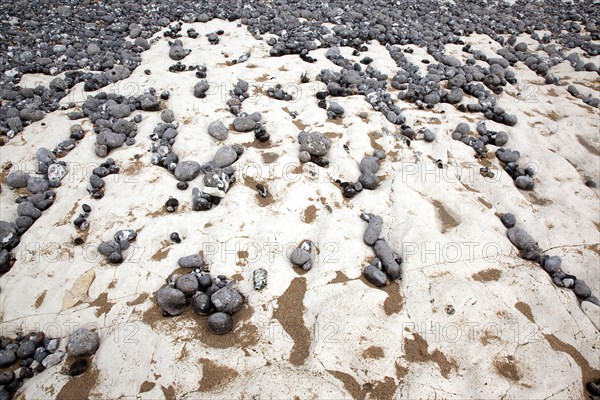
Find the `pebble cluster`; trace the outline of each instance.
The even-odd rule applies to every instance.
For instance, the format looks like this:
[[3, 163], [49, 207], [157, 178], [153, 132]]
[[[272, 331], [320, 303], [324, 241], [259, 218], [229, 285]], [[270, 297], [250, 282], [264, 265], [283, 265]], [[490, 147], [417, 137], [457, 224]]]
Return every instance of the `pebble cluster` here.
[[134, 230], [128, 229], [120, 230], [115, 233], [112, 239], [101, 243], [98, 247], [98, 252], [102, 255], [106, 257], [108, 262], [112, 264], [119, 264], [123, 262], [124, 258], [122, 253], [130, 247], [130, 243], [136, 240], [137, 234]]
[[313, 257], [311, 253], [314, 249], [314, 244], [309, 240], [305, 240], [301, 242], [299, 246], [292, 251], [289, 257], [290, 261], [293, 266], [302, 268], [304, 271], [308, 271], [312, 269], [313, 265]]
[[[211, 94], [205, 65], [186, 65], [182, 61], [192, 53], [183, 43], [182, 23], [207, 22], [215, 18], [240, 22], [259, 40], [266, 34], [271, 57], [296, 54], [303, 63], [317, 61], [309, 52], [326, 47], [325, 57], [341, 69], [323, 69], [315, 78], [327, 87], [315, 95], [328, 120], [344, 119], [345, 110], [334, 98], [359, 95], [397, 129], [409, 146], [411, 140], [435, 141], [436, 133], [424, 126], [418, 130], [408, 125], [400, 102], [414, 103], [419, 109], [434, 109], [439, 103], [453, 104], [458, 112], [481, 114], [484, 118], [513, 128], [519, 120], [496, 103], [507, 86], [519, 84], [512, 68], [519, 61], [550, 85], [568, 84], [551, 72], [553, 67], [567, 60], [573, 70], [600, 74], [599, 66], [583, 61], [577, 51], [591, 57], [600, 54], [597, 6], [590, 2], [565, 3], [558, 0], [546, 1], [544, 7], [534, 7], [528, 2], [505, 3], [484, 1], [356, 2], [301, 2], [297, 4], [261, 2], [161, 2], [153, 0], [140, 3], [125, 2], [68, 1], [57, 5], [52, 2], [9, 2], [0, 5], [0, 79], [0, 146], [5, 144], [28, 126], [61, 107], [72, 121], [87, 119], [93, 126], [96, 155], [103, 159], [124, 145], [134, 146], [142, 114], [132, 115], [135, 111], [160, 112], [161, 121], [151, 133], [151, 164], [162, 166], [177, 179], [177, 189], [187, 190], [190, 182], [202, 174], [203, 188], [192, 188], [192, 210], [208, 210], [218, 205], [235, 181], [235, 162], [244, 154], [243, 145], [219, 145], [211, 161], [180, 160], [172, 149], [178, 135], [174, 112], [164, 106], [171, 93], [149, 89], [140, 96], [125, 97], [111, 92], [89, 96], [82, 105], [58, 103], [81, 81], [85, 91], [94, 91], [127, 78], [141, 63], [141, 54], [160, 39], [151, 37], [165, 27], [163, 35], [169, 39], [170, 72], [194, 71], [199, 81], [192, 87], [194, 97], [203, 99]], [[0, 221], [0, 274], [8, 271], [16, 260], [11, 253], [22, 236], [55, 200], [62, 180], [70, 171], [62, 160], [87, 135], [81, 123], [70, 127], [69, 138], [57, 144], [53, 151], [42, 147], [36, 151], [36, 174], [16, 170], [7, 175], [6, 186], [19, 192], [16, 221]], [[156, 293], [157, 302], [166, 315], [180, 315], [190, 302], [195, 313], [207, 317], [208, 330], [223, 335], [234, 328], [233, 314], [240, 310], [244, 300], [234, 279], [207, 274], [203, 257], [197, 253], [178, 259], [179, 267], [194, 269], [188, 274], [171, 276], [167, 284]], [[61, 362], [64, 354], [58, 339], [48, 339], [40, 332], [14, 338], [0, 338], [0, 399], [9, 399], [25, 379]], [[583, 280], [564, 272], [561, 257], [546, 255], [510, 213], [501, 216], [509, 240], [518, 248], [522, 259], [538, 262], [557, 286], [572, 289], [583, 307], [600, 307], [600, 302]], [[498, 147], [494, 153], [519, 190], [534, 190], [534, 168], [520, 166], [521, 152], [506, 147], [510, 132], [489, 130], [480, 120], [474, 137], [468, 123], [459, 123], [450, 136], [474, 149], [476, 158], [484, 158], [489, 145]], [[360, 217], [368, 223], [363, 240], [377, 255], [362, 273], [368, 281], [379, 287], [402, 277], [402, 260], [381, 237], [383, 218], [365, 212]], [[240, 79], [228, 95], [227, 106], [234, 117], [231, 127], [237, 132], [254, 132], [255, 139], [263, 143], [271, 140], [261, 114], [241, 111], [248, 96], [249, 83]], [[378, 171], [386, 153], [377, 151], [359, 161], [360, 175], [356, 182], [337, 181], [345, 198], [351, 198], [364, 189], [375, 190], [379, 184]], [[298, 133], [299, 160], [327, 168], [332, 141], [320, 132], [310, 130]], [[374, 40], [383, 44], [398, 69], [391, 78], [371, 66], [374, 60], [366, 55], [357, 64], [342, 55], [342, 48], [351, 48], [353, 56], [360, 57]], [[97, 247], [112, 265], [123, 262], [123, 253], [138, 234], [127, 228]], [[92, 354], [100, 347], [97, 333], [81, 329], [71, 335], [66, 350], [74, 358]], [[87, 189], [94, 200], [102, 199], [106, 184], [104, 178], [121, 170], [111, 157], [93, 169]], [[291, 264], [306, 271], [312, 269], [315, 245], [307, 239], [289, 254]], [[486, 35], [500, 46], [492, 57], [461, 39], [474, 33]], [[46, 86], [20, 87], [19, 80], [26, 72], [57, 76]], [[209, 124], [207, 133], [219, 143], [227, 139], [230, 129], [217, 119]], [[187, 37], [217, 45], [225, 31], [210, 32], [202, 39], [192, 27], [186, 31]], [[572, 83], [566, 90], [586, 105], [598, 108], [600, 98], [582, 94]], [[80, 232], [88, 231], [91, 206], [82, 204], [82, 212], [73, 222]], [[280, 85], [267, 89], [267, 97], [289, 102], [294, 98]], [[261, 290], [267, 286], [267, 270], [260, 268], [253, 272], [254, 289]], [[414, 46], [426, 49], [425, 69], [410, 61]], [[79, 359], [68, 369], [71, 376], [85, 372], [87, 361]], [[163, 204], [167, 212], [176, 212], [180, 201], [171, 197]], [[243, 63], [251, 58], [249, 51], [227, 61], [227, 65]], [[460, 45], [463, 58], [447, 54], [446, 45]], [[587, 383], [589, 393], [600, 397], [599, 380]], [[517, 40], [523, 33], [539, 44], [533, 46]], [[268, 196], [267, 187], [259, 183], [256, 188], [262, 197]], [[175, 244], [182, 241], [175, 231], [169, 237]], [[491, 171], [482, 167], [481, 174], [490, 177]], [[300, 82], [309, 82], [305, 73]], [[12, 369], [18, 361], [21, 369]]]
[[179, 267], [193, 269], [193, 271], [182, 275], [174, 273], [168, 280], [167, 285], [158, 290], [156, 294], [157, 303], [162, 310], [164, 317], [181, 315], [190, 303], [194, 312], [202, 316], [208, 316], [206, 323], [209, 330], [214, 334], [221, 335], [228, 333], [234, 328], [234, 321], [232, 315], [242, 308], [244, 300], [237, 288], [237, 281], [233, 279], [229, 280], [225, 275], [218, 275], [215, 279], [207, 272], [200, 271], [204, 267], [204, 260], [201, 254], [197, 253], [178, 259]]
[[581, 305], [585, 302], [591, 303], [596, 307], [600, 307], [600, 300], [594, 295], [585, 281], [563, 271], [562, 266], [562, 259], [558, 256], [550, 256], [544, 253], [539, 247], [537, 243], [523, 228], [516, 226], [517, 222], [515, 216], [509, 213], [500, 214], [500, 220], [507, 229], [507, 237], [511, 242], [519, 251], [521, 257], [526, 260], [538, 262], [543, 269], [549, 274], [553, 282], [556, 286], [571, 289], [577, 297]]
[[385, 286], [389, 280], [396, 280], [401, 279], [402, 273], [402, 259], [394, 253], [392, 249], [386, 240], [380, 237], [383, 226], [383, 220], [380, 216], [369, 213], [362, 213], [360, 218], [369, 223], [363, 237], [363, 241], [369, 246], [373, 247], [376, 257], [363, 269], [363, 274], [366, 279], [373, 284], [379, 287]]
[[72, 357], [76, 358], [67, 371], [70, 376], [82, 375], [87, 370], [88, 364], [86, 359], [81, 357], [92, 355], [99, 349], [100, 339], [97, 333], [84, 328], [79, 328], [69, 336], [66, 347], [61, 346], [61, 339], [47, 337], [45, 333], [41, 331], [27, 334], [19, 334], [15, 338], [0, 336], [0, 400], [10, 400], [13, 395], [23, 384], [25, 380], [33, 377], [38, 374], [59, 364], [63, 361], [66, 352]]

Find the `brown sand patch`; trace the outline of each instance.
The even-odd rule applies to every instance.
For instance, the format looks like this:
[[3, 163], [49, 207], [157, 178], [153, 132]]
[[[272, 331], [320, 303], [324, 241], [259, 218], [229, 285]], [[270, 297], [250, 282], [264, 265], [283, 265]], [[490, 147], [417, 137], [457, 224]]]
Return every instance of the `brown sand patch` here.
[[555, 88], [550, 88], [546, 91], [547, 93], [547, 95], [554, 97], [559, 97], [559, 96], [554, 89]]
[[154, 261], [160, 261], [166, 258], [168, 255], [170, 251], [171, 246], [171, 242], [168, 240], [164, 240], [162, 241], [161, 242], [161, 248], [156, 251], [150, 258]]
[[139, 391], [139, 393], [143, 393], [151, 391], [155, 386], [157, 384], [154, 382], [144, 381], [141, 385]]
[[304, 222], [308, 224], [312, 223], [316, 218], [317, 214], [317, 209], [314, 205], [310, 205], [304, 210], [303, 221]]
[[492, 333], [488, 330], [486, 330], [480, 339], [480, 342], [485, 346], [489, 345], [492, 341], [496, 341], [501, 342], [501, 338], [498, 336]]
[[114, 304], [114, 303], [108, 301], [107, 296], [108, 298], [108, 293], [105, 292], [100, 295], [97, 299], [90, 303], [89, 304], [90, 307], [97, 307], [96, 312], [95, 310], [96, 317], [100, 317], [105, 314], [109, 312]]
[[[89, 358], [88, 361], [89, 366], [86, 372], [79, 376], [75, 377], [70, 377], [66, 384], [60, 390], [56, 397], [57, 400], [89, 399], [93, 389], [94, 389], [98, 382], [99, 372]], [[76, 360], [68, 357], [64, 364], [65, 366], [69, 367]], [[93, 394], [97, 396], [97, 393]]]
[[498, 281], [502, 275], [502, 273], [500, 270], [492, 268], [491, 268], [484, 270], [472, 275], [472, 278], [477, 281], [481, 282]]
[[343, 135], [342, 133], [334, 132], [323, 132], [323, 135], [330, 139], [339, 139], [343, 137]]
[[3, 164], [1, 169], [0, 170], [0, 183], [5, 184], [6, 184], [7, 178], [7, 177], [10, 173], [10, 168], [12, 167], [12, 163], [11, 162], [7, 162]]
[[389, 316], [398, 313], [402, 311], [405, 302], [404, 298], [401, 293], [400, 289], [400, 285], [398, 281], [393, 281], [388, 285], [382, 288], [388, 295], [384, 302], [383, 307], [385, 314]]
[[271, 152], [265, 152], [261, 154], [264, 163], [269, 164], [274, 162], [279, 158], [279, 154]]
[[301, 120], [297, 117], [296, 118], [292, 120], [292, 123], [301, 131], [303, 131], [309, 126], [306, 124]]
[[497, 373], [508, 379], [512, 381], [517, 382], [522, 379], [522, 374], [519, 370], [514, 360], [510, 355], [505, 362], [505, 360], [495, 360], [493, 364], [495, 368]]
[[135, 299], [126, 303], [129, 307], [142, 304], [149, 298], [149, 294], [147, 293], [142, 293]]
[[531, 203], [540, 206], [545, 206], [553, 204], [553, 201], [549, 199], [545, 199], [538, 196], [535, 192], [530, 191], [526, 191], [527, 195]]
[[593, 144], [588, 142], [585, 137], [584, 137], [580, 135], [576, 135], [578, 142], [591, 154], [596, 156], [600, 156], [600, 150]]
[[481, 203], [489, 209], [492, 209], [493, 207], [493, 205], [485, 199], [482, 197], [478, 196], [477, 198], [479, 201]]
[[344, 283], [350, 281], [350, 280], [344, 273], [340, 271], [336, 271], [336, 275], [328, 284]]
[[409, 370], [409, 368], [407, 367], [401, 366], [396, 360], [395, 365], [396, 376], [399, 381], [402, 382], [404, 381], [404, 377], [408, 374]]
[[370, 139], [370, 143], [374, 151], [375, 150], [379, 150], [384, 151], [383, 147], [378, 143], [377, 144], [377, 140], [383, 137], [381, 133], [373, 131], [368, 133]]
[[[249, 322], [253, 312], [252, 308], [246, 304], [237, 312], [232, 316], [234, 321], [234, 330], [225, 335], [216, 335], [208, 330], [206, 322], [207, 316], [202, 316], [195, 314], [191, 306], [186, 307], [185, 311], [181, 315], [173, 317], [163, 317], [161, 308], [156, 304], [155, 296], [153, 296], [152, 304], [149, 309], [142, 313], [141, 320], [155, 330], [170, 333], [184, 330], [190, 334], [181, 340], [185, 342], [189, 341], [196, 340], [209, 347], [216, 348], [220, 348], [241, 347], [244, 352], [248, 354], [247, 349], [256, 345], [259, 339], [259, 331], [256, 325]], [[185, 269], [184, 273], [190, 271], [190, 269]], [[179, 269], [173, 272], [178, 274]]]
[[326, 371], [340, 381], [351, 395], [353, 399], [364, 400], [369, 392], [371, 398], [378, 399], [392, 399], [397, 387], [392, 377], [385, 377], [383, 380], [379, 381], [368, 382], [361, 386], [354, 377], [349, 374], [340, 371], [330, 370]]
[[45, 289], [36, 299], [35, 304], [34, 304], [36, 309], [38, 309], [43, 303], [47, 292]]
[[202, 365], [202, 372], [203, 374], [199, 384], [198, 390], [202, 392], [211, 391], [226, 384], [237, 377], [238, 373], [233, 369], [226, 366], [220, 365], [208, 359], [200, 358], [199, 361]]
[[481, 192], [474, 188], [462, 182], [461, 183], [463, 186], [464, 187], [469, 191], [475, 193], [481, 193]]
[[346, 390], [351, 394], [353, 399], [358, 400], [364, 400], [366, 396], [366, 393], [353, 376], [343, 372], [339, 371], [331, 370], [326, 370], [330, 374], [340, 381], [341, 381]]
[[252, 177], [247, 175], [244, 178], [244, 185], [251, 189], [255, 194], [255, 199], [257, 203], [260, 207], [265, 207], [269, 206], [275, 202], [274, 198], [273, 198], [271, 193], [266, 185], [262, 183], [267, 189], [267, 197], [263, 197], [259, 195], [256, 186], [259, 182]]
[[[170, 214], [176, 214], [174, 213], [170, 213], [166, 210], [166, 206], [163, 205], [162, 207], [157, 210], [153, 211], [148, 211], [145, 215], [154, 218], [156, 218], [162, 216], [164, 216]], [[178, 207], [178, 210], [182, 209], [180, 208], [182, 207]]]
[[250, 142], [244, 143], [241, 144], [246, 148], [253, 148], [261, 150], [264, 150], [269, 149], [277, 145], [279, 143], [275, 143], [272, 138], [271, 140], [264, 142], [262, 142], [256, 139]]
[[431, 202], [436, 208], [436, 212], [442, 224], [442, 233], [446, 233], [450, 229], [454, 228], [461, 223], [453, 217], [444, 206], [442, 203], [436, 200], [431, 200]]
[[362, 353], [362, 357], [368, 359], [380, 359], [384, 357], [385, 356], [383, 348], [378, 346], [370, 346], [369, 348], [365, 349]]
[[557, 121], [563, 118], [563, 117], [558, 115], [555, 111], [549, 111], [547, 115], [548, 118], [554, 121]]
[[585, 385], [589, 382], [596, 379], [600, 376], [600, 370], [591, 367], [587, 359], [573, 346], [562, 341], [552, 334], [544, 334], [545, 339], [553, 350], [565, 353], [570, 356], [581, 369], [582, 379], [582, 393], [587, 393], [586, 390]]
[[371, 283], [361, 274], [359, 279], [368, 286], [372, 288], [384, 291], [388, 295], [383, 304], [383, 308], [386, 315], [389, 316], [401, 312], [406, 301], [400, 291], [400, 285], [398, 281], [393, 281], [389, 283], [384, 287], [381, 288], [376, 286]]
[[292, 348], [289, 361], [296, 366], [302, 365], [308, 357], [311, 343], [311, 337], [308, 328], [305, 326], [303, 317], [304, 313], [304, 297], [307, 289], [305, 277], [296, 277], [291, 282], [289, 286], [283, 294], [277, 299], [277, 307], [273, 313], [273, 318], [277, 319], [284, 329], [293, 340], [294, 344]]
[[56, 226], [62, 226], [67, 224], [71, 222], [73, 218], [73, 217], [77, 212], [77, 211], [79, 204], [78, 202], [75, 202], [72, 207], [71, 209], [63, 219], [55, 224], [53, 225]]
[[574, 104], [579, 107], [587, 111], [587, 112], [594, 113], [596, 112], [596, 109], [584, 103], [578, 101], [576, 102], [572, 102], [572, 104]]
[[414, 339], [411, 340], [405, 336], [404, 343], [405, 359], [410, 362], [416, 362], [420, 363], [429, 362], [433, 362], [437, 364], [443, 377], [447, 379], [452, 370], [458, 371], [458, 367], [456, 361], [452, 359], [448, 359], [441, 351], [435, 350], [431, 353], [428, 352], [428, 344], [418, 333], [413, 332]]
[[593, 252], [600, 256], [600, 243], [595, 243], [597, 244], [588, 245], [584, 246], [584, 248]]
[[138, 159], [132, 158], [134, 159], [129, 159], [127, 164], [124, 168], [120, 168], [120, 172], [118, 173], [122, 173], [126, 175], [131, 176], [139, 174], [139, 173], [144, 166], [144, 164]]
[[515, 304], [515, 308], [525, 316], [532, 322], [535, 323], [535, 322], [531, 309], [529, 305], [523, 302], [518, 302]]
[[175, 390], [173, 386], [171, 385], [170, 385], [167, 387], [165, 387], [161, 385], [161, 389], [164, 395], [166, 400], [177, 400], [177, 398]]
[[394, 398], [394, 394], [397, 388], [393, 378], [387, 376], [381, 381], [377, 381], [373, 383], [372, 387], [371, 398], [385, 400]]
[[265, 73], [266, 74], [264, 74], [256, 79], [256, 82], [265, 82], [269, 80], [270, 79], [270, 75]]

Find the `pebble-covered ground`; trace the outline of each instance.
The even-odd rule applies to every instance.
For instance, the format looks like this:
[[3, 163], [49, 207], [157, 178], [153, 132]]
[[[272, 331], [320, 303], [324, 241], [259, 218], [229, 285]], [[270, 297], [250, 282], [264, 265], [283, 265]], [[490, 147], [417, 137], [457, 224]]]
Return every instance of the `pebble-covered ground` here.
[[181, 2], [75, 1], [9, 2], [0, 6], [0, 399], [25, 399], [372, 398], [497, 398], [600, 399], [600, 150], [599, 123], [600, 9], [590, 1], [573, 2], [348, 2]]

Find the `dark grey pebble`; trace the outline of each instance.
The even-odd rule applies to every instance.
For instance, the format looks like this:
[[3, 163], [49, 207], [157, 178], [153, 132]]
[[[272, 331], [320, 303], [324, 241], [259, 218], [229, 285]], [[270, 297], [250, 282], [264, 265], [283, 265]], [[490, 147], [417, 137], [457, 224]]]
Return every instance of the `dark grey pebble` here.
[[517, 227], [512, 228], [508, 229], [507, 234], [508, 238], [514, 245], [520, 249], [525, 250], [533, 250], [537, 247], [537, 243], [535, 241], [527, 232], [522, 229]]
[[193, 255], [186, 256], [179, 258], [178, 262], [177, 262], [180, 267], [187, 268], [200, 268], [205, 263], [201, 254], [191, 254]]
[[516, 224], [516, 219], [514, 215], [510, 213], [505, 213], [500, 216], [500, 219], [503, 224], [506, 228], [511, 228], [515, 226]]
[[175, 243], [181, 243], [181, 239], [178, 233], [176, 232], [174, 232], [170, 234], [170, 240], [174, 242]]
[[169, 286], [167, 286], [158, 290], [157, 295], [157, 302], [160, 308], [171, 316], [175, 316], [180, 314], [184, 311], [186, 304], [186, 297], [184, 293], [177, 289]]
[[380, 239], [375, 242], [374, 246], [374, 250], [377, 256], [381, 261], [385, 272], [391, 280], [395, 280], [400, 278], [402, 273], [402, 268], [397, 262], [395, 258], [391, 248], [387, 242], [382, 239]]
[[71, 365], [69, 369], [69, 375], [73, 377], [73, 376], [77, 376], [82, 374], [87, 370], [88, 364], [87, 360], [83, 359], [79, 359], [74, 362]]
[[200, 315], [209, 315], [215, 311], [215, 309], [211, 301], [210, 296], [204, 293], [198, 292], [192, 298], [192, 302], [191, 302], [194, 312]]
[[181, 276], [177, 279], [175, 287], [182, 292], [187, 296], [192, 296], [198, 291], [199, 287], [198, 279], [194, 273], [190, 273]]
[[36, 345], [34, 341], [32, 340], [22, 341], [18, 348], [16, 353], [18, 358], [21, 359], [26, 359], [32, 357], [33, 357], [34, 354], [36, 349]]
[[373, 215], [370, 219], [366, 230], [363, 239], [366, 244], [372, 247], [378, 239], [381, 233], [383, 224], [383, 220], [381, 216]]
[[209, 316], [207, 320], [207, 325], [209, 330], [214, 333], [220, 335], [226, 334], [232, 330], [234, 325], [232, 317], [228, 313], [218, 312]]
[[0, 386], [4, 386], [9, 384], [13, 382], [15, 378], [15, 374], [12, 370], [8, 370], [1, 373], [0, 374]]
[[583, 299], [590, 297], [592, 294], [591, 290], [588, 285], [584, 281], [580, 279], [576, 279], [573, 288], [574, 293], [579, 297]]
[[243, 303], [243, 299], [237, 290], [232, 289], [227, 287], [224, 287], [216, 292], [211, 296], [211, 300], [216, 309], [220, 312], [224, 312], [230, 314], [237, 312], [242, 307]]
[[94, 354], [98, 349], [100, 345], [100, 339], [98, 334], [85, 328], [80, 328], [71, 334], [66, 348], [69, 354], [74, 357]]
[[363, 274], [367, 280], [378, 287], [382, 287], [386, 285], [388, 281], [385, 273], [373, 265], [369, 265], [364, 269]]
[[558, 271], [561, 267], [561, 258], [557, 256], [552, 256], [545, 259], [542, 266], [543, 266], [544, 270], [551, 274], [552, 274]]

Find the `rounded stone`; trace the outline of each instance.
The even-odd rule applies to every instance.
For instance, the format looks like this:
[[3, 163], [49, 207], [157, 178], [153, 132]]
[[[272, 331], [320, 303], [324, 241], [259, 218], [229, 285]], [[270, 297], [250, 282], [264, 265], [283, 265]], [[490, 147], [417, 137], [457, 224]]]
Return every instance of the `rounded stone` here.
[[309, 162], [311, 158], [311, 155], [306, 151], [301, 151], [299, 154], [299, 158], [300, 162], [305, 163]]
[[187, 296], [191, 296], [195, 294], [198, 290], [199, 286], [198, 280], [195, 274], [191, 273], [182, 276], [177, 279], [176, 284], [176, 288], [182, 292]]
[[527, 232], [520, 228], [516, 227], [511, 227], [513, 228], [508, 229], [507, 235], [509, 239], [514, 245], [520, 249], [525, 250], [534, 250], [537, 246], [536, 242]]
[[505, 213], [501, 215], [500, 219], [501, 221], [505, 227], [510, 229], [516, 225], [516, 219], [514, 215], [510, 213]]
[[382, 287], [386, 285], [388, 281], [385, 273], [377, 268], [373, 265], [368, 265], [363, 272], [364, 277], [371, 283], [378, 287]]
[[202, 315], [209, 315], [216, 310], [215, 309], [211, 301], [211, 297], [204, 293], [198, 292], [192, 298], [192, 307], [195, 313]]
[[232, 289], [225, 287], [216, 292], [211, 296], [211, 300], [216, 309], [220, 312], [224, 312], [230, 314], [232, 314], [240, 310], [243, 304], [243, 299], [237, 290]]
[[97, 333], [93, 331], [90, 331], [84, 328], [79, 328], [69, 337], [69, 341], [67, 346], [67, 350], [70, 355], [75, 357], [79, 356], [90, 355], [94, 354], [98, 350], [100, 343], [100, 339]]
[[301, 248], [295, 248], [290, 255], [290, 262], [295, 265], [298, 266], [302, 266], [307, 262], [311, 260], [311, 256], [309, 252]]
[[561, 265], [561, 258], [558, 256], [551, 256], [544, 261], [543, 266], [544, 270], [551, 274], [556, 272], [560, 269]]
[[36, 349], [36, 345], [34, 341], [32, 340], [22, 341], [18, 348], [16, 353], [18, 358], [23, 360], [28, 358], [33, 357], [34, 354]]
[[584, 299], [590, 297], [592, 294], [591, 290], [588, 285], [584, 281], [580, 279], [576, 279], [573, 289], [574, 293], [579, 297]]
[[186, 305], [186, 298], [185, 294], [181, 291], [175, 288], [168, 286], [158, 289], [157, 296], [157, 300], [159, 307], [169, 314], [169, 315], [174, 316], [181, 314], [184, 310]]
[[199, 175], [201, 170], [201, 165], [197, 162], [192, 160], [183, 161], [179, 162], [176, 167], [174, 173], [175, 178], [181, 181], [190, 181], [194, 179]]
[[213, 333], [218, 335], [222, 335], [230, 332], [233, 328], [234, 323], [232, 318], [229, 314], [221, 312], [217, 312], [209, 316], [207, 320], [207, 325], [209, 330]]

